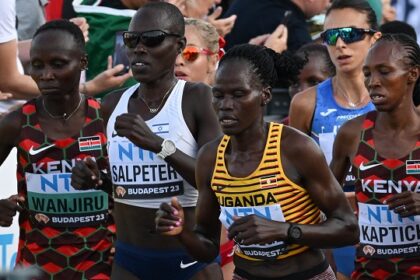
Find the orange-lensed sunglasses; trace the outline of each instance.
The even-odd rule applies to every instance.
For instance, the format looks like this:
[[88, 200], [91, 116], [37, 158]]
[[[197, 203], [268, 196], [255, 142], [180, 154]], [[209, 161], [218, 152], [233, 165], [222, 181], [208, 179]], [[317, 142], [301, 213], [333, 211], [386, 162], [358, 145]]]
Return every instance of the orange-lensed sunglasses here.
[[216, 54], [210, 50], [202, 48], [196, 47], [198, 46], [188, 45], [190, 46], [186, 46], [181, 54], [183, 59], [186, 61], [191, 62], [193, 62], [198, 58], [199, 54], [212, 55]]

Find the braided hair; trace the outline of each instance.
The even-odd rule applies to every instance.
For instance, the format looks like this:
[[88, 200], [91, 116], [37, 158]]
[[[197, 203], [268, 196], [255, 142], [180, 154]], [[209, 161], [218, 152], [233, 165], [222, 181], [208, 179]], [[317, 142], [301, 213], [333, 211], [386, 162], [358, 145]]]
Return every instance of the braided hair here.
[[[404, 60], [403, 58], [403, 63], [410, 67], [415, 66], [420, 67], [420, 48], [416, 41], [408, 35], [404, 34], [383, 34], [383, 36], [377, 40], [376, 44], [386, 41], [390, 42], [394, 42], [401, 46], [405, 51], [403, 54]], [[416, 106], [420, 105], [420, 79], [417, 79], [414, 89], [413, 94], [413, 101]]]
[[321, 44], [315, 43], [309, 43], [302, 46], [296, 51], [296, 55], [305, 58], [305, 64], [309, 61], [309, 57], [313, 56], [314, 57], [320, 57], [323, 61], [325, 65], [325, 69], [321, 69], [327, 72], [330, 77], [335, 76], [336, 72], [336, 68], [331, 59], [326, 46]]
[[299, 57], [288, 51], [277, 53], [271, 49], [262, 46], [247, 44], [241, 44], [233, 47], [223, 56], [219, 63], [219, 68], [227, 61], [235, 59], [242, 59], [248, 61], [251, 66], [250, 70], [257, 76], [259, 81], [263, 87], [270, 86], [271, 88], [276, 87], [288, 88], [292, 84], [297, 82], [300, 71], [305, 63], [304, 58]]

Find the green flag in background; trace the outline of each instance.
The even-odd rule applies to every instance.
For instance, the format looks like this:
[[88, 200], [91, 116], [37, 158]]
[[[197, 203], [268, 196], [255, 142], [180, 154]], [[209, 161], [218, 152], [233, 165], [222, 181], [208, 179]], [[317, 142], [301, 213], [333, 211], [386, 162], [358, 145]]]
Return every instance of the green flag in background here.
[[[86, 79], [89, 80], [93, 79], [96, 75], [107, 69], [107, 57], [114, 54], [114, 50], [116, 33], [120, 31], [124, 31], [128, 30], [129, 23], [136, 10], [128, 9], [117, 9], [101, 6], [99, 6], [101, 1], [85, 0], [73, 0], [73, 6], [78, 16], [85, 17], [89, 25], [89, 40], [86, 46], [89, 62], [86, 74]], [[131, 78], [126, 81], [122, 87], [127, 87], [136, 83], [135, 79]], [[109, 92], [105, 92], [98, 95], [97, 97], [102, 97]]]

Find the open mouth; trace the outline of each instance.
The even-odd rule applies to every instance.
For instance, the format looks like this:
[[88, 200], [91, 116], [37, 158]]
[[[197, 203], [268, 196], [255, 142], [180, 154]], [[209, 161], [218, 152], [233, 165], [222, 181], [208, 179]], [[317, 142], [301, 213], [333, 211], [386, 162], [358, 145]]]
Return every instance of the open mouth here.
[[372, 102], [377, 103], [383, 100], [384, 100], [385, 97], [382, 95], [376, 93], [372, 93], [371, 95], [370, 93], [370, 97], [372, 101]]
[[221, 125], [222, 126], [226, 127], [227, 126], [231, 126], [239, 122], [238, 121], [238, 120], [232, 117], [223, 117], [219, 119], [219, 121]]
[[182, 79], [186, 79], [188, 76], [187, 74], [181, 71], [175, 71], [175, 76], [178, 78]]
[[136, 62], [134, 62], [131, 64], [134, 69], [136, 68], [139, 69], [143, 68], [149, 65], [149, 64], [144, 62], [138, 61]]
[[352, 57], [348, 55], [341, 55], [339, 56], [338, 57], [339, 62], [340, 61], [344, 61], [349, 59]]

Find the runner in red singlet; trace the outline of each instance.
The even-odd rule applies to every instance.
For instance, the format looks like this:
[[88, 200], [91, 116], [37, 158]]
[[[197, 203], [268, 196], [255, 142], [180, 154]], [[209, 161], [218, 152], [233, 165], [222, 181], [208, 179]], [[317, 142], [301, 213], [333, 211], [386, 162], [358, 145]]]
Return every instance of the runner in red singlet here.
[[360, 235], [360, 243], [357, 250], [355, 271], [351, 274], [353, 279], [420, 279], [420, 273], [420, 114], [413, 102], [413, 91], [417, 95], [420, 70], [420, 49], [416, 42], [407, 36], [402, 34], [394, 35], [385, 34], [370, 50], [363, 66], [364, 79], [371, 99], [377, 110], [358, 117], [348, 122], [340, 129], [336, 139], [331, 167], [337, 178], [343, 180], [347, 169], [352, 165], [352, 171], [356, 179], [356, 195]]
[[102, 190], [77, 191], [70, 184], [71, 171], [77, 160], [82, 160], [88, 156], [95, 159], [101, 170], [106, 170], [107, 164], [106, 139], [98, 102], [79, 93], [80, 72], [88, 66], [83, 35], [77, 26], [67, 21], [61, 20], [50, 22], [40, 27], [34, 36], [31, 48], [31, 74], [42, 94], [37, 98], [29, 101], [21, 108], [5, 116], [0, 122], [0, 164], [4, 161], [12, 148], [17, 147], [17, 177], [18, 181], [17, 194], [7, 199], [0, 200], [0, 226], [10, 226], [13, 216], [19, 211], [20, 236], [17, 260], [17, 266], [36, 265], [41, 271], [40, 279], [109, 279], [111, 271], [111, 249], [115, 231], [113, 219], [109, 213], [111, 196]]

